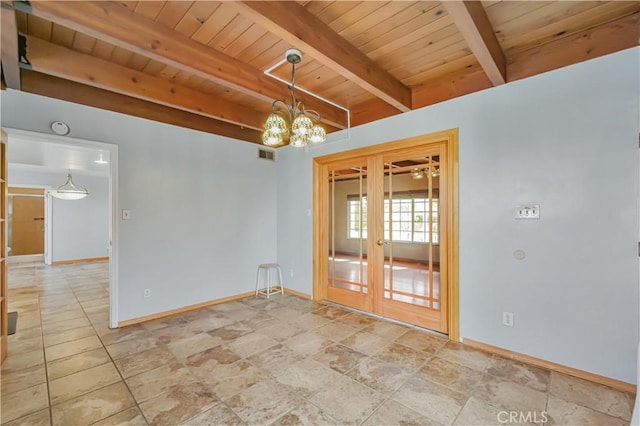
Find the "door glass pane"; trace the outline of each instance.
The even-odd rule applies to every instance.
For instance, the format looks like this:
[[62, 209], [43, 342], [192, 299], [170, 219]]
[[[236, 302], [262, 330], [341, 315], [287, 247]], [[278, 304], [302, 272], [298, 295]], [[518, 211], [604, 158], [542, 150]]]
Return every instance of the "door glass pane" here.
[[439, 189], [440, 173], [439, 156], [433, 155], [385, 164], [384, 205], [385, 263], [384, 267], [385, 283], [384, 299], [407, 303], [436, 310], [440, 310], [439, 231]]
[[367, 255], [366, 251], [368, 226], [367, 225], [367, 170], [365, 164], [357, 164], [351, 167], [330, 171], [329, 180], [329, 267], [328, 275], [330, 286], [341, 288], [360, 293], [368, 293], [367, 282]]

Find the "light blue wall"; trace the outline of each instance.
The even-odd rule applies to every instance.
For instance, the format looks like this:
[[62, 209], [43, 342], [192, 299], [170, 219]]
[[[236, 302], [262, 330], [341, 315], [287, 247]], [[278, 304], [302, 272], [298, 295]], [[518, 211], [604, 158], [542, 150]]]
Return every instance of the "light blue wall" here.
[[[62, 200], [51, 197], [52, 207], [51, 225], [52, 229], [52, 247], [51, 258], [53, 262], [59, 261], [103, 257], [109, 256], [108, 248], [109, 244], [108, 199], [109, 182], [107, 176], [93, 176], [74, 173], [73, 178], [76, 184], [89, 190], [89, 196], [80, 200], [70, 201]], [[59, 173], [16, 169], [10, 166], [8, 176], [9, 186], [16, 185], [20, 186], [31, 185], [54, 187], [64, 183], [66, 176], [66, 170]]]
[[[276, 261], [276, 163], [257, 159], [256, 145], [182, 128], [7, 89], [1, 93], [2, 126], [50, 134], [49, 123], [59, 119], [71, 125], [70, 137], [118, 144], [118, 208], [131, 210], [132, 219], [118, 222], [118, 320], [123, 321], [202, 302], [252, 291], [255, 285], [255, 272], [258, 264]], [[152, 298], [143, 298], [144, 288], [152, 289]]]
[[[256, 145], [9, 90], [1, 93], [3, 126], [48, 133], [50, 121], [60, 120], [70, 123], [74, 137], [119, 144], [119, 207], [132, 210], [132, 220], [119, 223], [119, 320], [124, 320], [252, 290], [256, 264], [277, 260], [285, 271], [295, 270], [285, 284], [304, 293], [312, 292], [312, 158], [316, 156], [456, 127], [460, 129], [460, 283], [462, 336], [624, 381], [635, 382], [638, 335], [638, 131], [638, 52], [636, 48], [352, 129], [350, 141], [332, 142], [309, 151], [281, 148], [277, 164], [256, 160]], [[543, 218], [539, 221], [514, 221], [513, 212], [516, 204], [539, 202]], [[501, 313], [508, 310], [515, 313], [515, 328], [501, 326]], [[526, 259], [518, 262], [512, 255], [517, 248], [526, 251]], [[142, 299], [143, 288], [152, 288], [152, 299]]]
[[[351, 129], [351, 140], [331, 143], [305, 151], [292, 148], [281, 149], [278, 173], [278, 260], [285, 270], [294, 269], [296, 275], [289, 285], [301, 292], [312, 293], [312, 218], [306, 214], [312, 205], [312, 158], [318, 156], [452, 128], [459, 128], [460, 282], [461, 336], [635, 384], [638, 335], [638, 204], [639, 62], [636, 48]], [[540, 221], [514, 221], [515, 205], [537, 202], [541, 207]], [[515, 313], [514, 328], [500, 324], [503, 310]], [[517, 249], [525, 250], [526, 258], [519, 262], [512, 254]]]

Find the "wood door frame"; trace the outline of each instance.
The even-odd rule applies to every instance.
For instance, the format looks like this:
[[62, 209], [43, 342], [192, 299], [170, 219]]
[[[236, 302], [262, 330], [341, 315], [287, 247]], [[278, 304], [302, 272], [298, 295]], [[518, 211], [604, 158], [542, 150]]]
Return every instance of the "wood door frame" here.
[[0, 129], [0, 227], [0, 365], [5, 360], [8, 354], [8, 298], [7, 275], [7, 199], [8, 190], [7, 167], [7, 156], [8, 136], [4, 129]]
[[328, 203], [323, 201], [328, 198], [328, 187], [325, 180], [329, 163], [347, 160], [358, 157], [376, 155], [398, 150], [436, 144], [441, 144], [446, 154], [446, 164], [444, 168], [447, 174], [447, 204], [449, 208], [447, 212], [448, 229], [444, 230], [444, 237], [449, 242], [445, 255], [448, 261], [448, 277], [447, 302], [449, 339], [453, 341], [460, 341], [459, 320], [459, 226], [458, 177], [458, 128], [437, 132], [337, 153], [313, 158], [313, 300], [321, 300], [326, 298], [325, 286], [320, 283], [327, 283], [328, 277], [327, 267], [328, 239]]

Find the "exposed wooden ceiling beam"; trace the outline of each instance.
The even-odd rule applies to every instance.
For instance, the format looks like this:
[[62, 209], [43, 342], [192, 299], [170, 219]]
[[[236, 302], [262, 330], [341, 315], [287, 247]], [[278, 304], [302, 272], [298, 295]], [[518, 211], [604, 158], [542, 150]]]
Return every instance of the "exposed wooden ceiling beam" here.
[[28, 70], [22, 69], [22, 83], [23, 91], [49, 97], [142, 118], [178, 126], [249, 142], [261, 144], [261, 132], [231, 124], [152, 103], [104, 90]]
[[[286, 86], [268, 77], [258, 70], [236, 59], [187, 37], [149, 19], [134, 13], [124, 6], [115, 2], [101, 1], [87, 2], [33, 1], [29, 3], [16, 2], [16, 8], [25, 12], [48, 20], [166, 64], [186, 72], [225, 86], [269, 103], [276, 99], [288, 99], [288, 91]], [[300, 93], [300, 97], [308, 107], [321, 113], [322, 121], [338, 128], [346, 128], [346, 113], [312, 97]]]
[[351, 122], [352, 126], [357, 126], [395, 115], [400, 114], [398, 110], [387, 103], [378, 98], [373, 99], [353, 106], [351, 110]]
[[[416, 109], [435, 104], [493, 87], [485, 72], [478, 66], [471, 68], [466, 68], [462, 70], [428, 82], [414, 88], [413, 99], [413, 108]], [[395, 115], [397, 112], [384, 107], [379, 99], [354, 106], [352, 109], [352, 123], [354, 126], [367, 123]]]
[[467, 68], [438, 79], [434, 80], [415, 88], [414, 94], [415, 108], [424, 107], [476, 92], [493, 87], [493, 85], [482, 68], [477, 66], [471, 68]]
[[244, 1], [237, 4], [241, 12], [272, 33], [311, 55], [320, 62], [364, 89], [404, 112], [411, 111], [411, 89], [406, 86], [381, 67], [301, 5], [292, 1]]
[[[516, 54], [509, 59], [508, 70], [509, 81], [513, 81], [556, 69], [629, 48], [638, 46], [640, 35], [640, 13], [632, 15], [603, 24], [581, 33], [571, 35]], [[492, 83], [484, 72], [477, 67], [463, 70], [414, 88], [414, 109], [434, 104], [492, 87]]]
[[30, 69], [47, 74], [159, 104], [258, 130], [262, 129], [265, 114], [246, 107], [217, 98], [185, 86], [180, 86], [162, 78], [156, 77], [50, 43], [32, 36], [27, 36], [27, 56], [31, 63]]
[[519, 53], [509, 58], [508, 73], [510, 82], [517, 80], [612, 53], [640, 45], [640, 12], [635, 14], [606, 23], [582, 32], [565, 37]]
[[455, 0], [453, 1], [443, 1], [442, 4], [454, 21], [456, 26], [465, 39], [471, 50], [494, 86], [505, 84], [507, 80], [507, 68], [506, 59], [482, 4], [480, 1], [465, 1]]
[[20, 91], [21, 86], [19, 64], [18, 41], [18, 33], [15, 13], [15, 9], [8, 3], [2, 2], [0, 5], [0, 41], [1, 51], [0, 58], [2, 66], [2, 71], [7, 87]]

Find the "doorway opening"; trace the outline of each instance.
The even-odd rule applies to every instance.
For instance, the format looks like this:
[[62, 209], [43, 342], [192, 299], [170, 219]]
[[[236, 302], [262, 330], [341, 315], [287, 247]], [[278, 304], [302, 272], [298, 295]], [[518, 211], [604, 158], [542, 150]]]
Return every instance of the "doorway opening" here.
[[[45, 233], [45, 263], [55, 265], [70, 263], [108, 260], [109, 280], [109, 327], [116, 328], [118, 323], [117, 312], [117, 172], [118, 146], [114, 144], [6, 128], [7, 135], [8, 179], [10, 187], [15, 182], [19, 186], [27, 186], [38, 179], [47, 179], [43, 188], [55, 187], [63, 182], [66, 174], [73, 171], [74, 177], [80, 176], [81, 183], [88, 181], [94, 186], [86, 185], [89, 190], [89, 197], [78, 201], [72, 200], [53, 200], [48, 189], [44, 190], [45, 209], [44, 216], [51, 222]], [[82, 220], [104, 215], [99, 227]], [[79, 231], [79, 223], [84, 224], [84, 230]], [[90, 250], [85, 250], [91, 244], [91, 254], [85, 256]], [[102, 201], [98, 204], [93, 202], [98, 198]], [[95, 238], [96, 233], [100, 233], [100, 238]], [[81, 204], [85, 205], [83, 210], [79, 208]], [[77, 241], [71, 239], [75, 234]]]
[[321, 157], [314, 159], [314, 299], [328, 301], [448, 334], [451, 340], [459, 340], [458, 312], [457, 129], [446, 131]]

